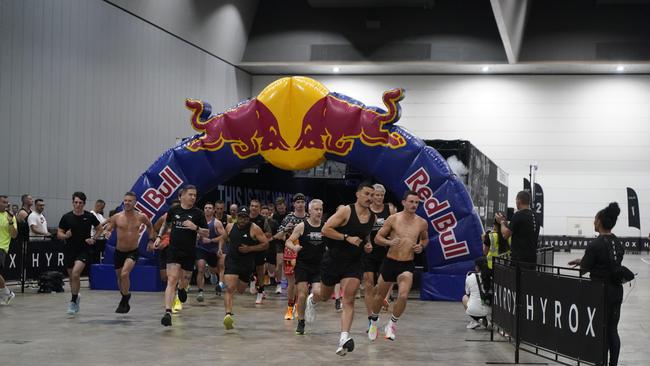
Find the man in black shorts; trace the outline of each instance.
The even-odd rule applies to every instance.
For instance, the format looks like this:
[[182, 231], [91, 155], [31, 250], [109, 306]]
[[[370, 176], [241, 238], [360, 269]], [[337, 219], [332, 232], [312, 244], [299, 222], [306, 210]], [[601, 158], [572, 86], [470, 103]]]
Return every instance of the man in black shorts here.
[[79, 312], [79, 304], [80, 276], [87, 263], [92, 257], [92, 249], [98, 236], [102, 234], [102, 230], [96, 230], [95, 236], [91, 236], [91, 227], [97, 227], [101, 224], [92, 213], [84, 210], [86, 199], [86, 195], [82, 192], [74, 192], [72, 196], [73, 204], [73, 210], [63, 215], [58, 226], [57, 235], [58, 239], [66, 241], [65, 258], [64, 263], [67, 269], [72, 296], [67, 312], [70, 316]]
[[321, 265], [321, 284], [319, 292], [313, 291], [306, 301], [305, 319], [311, 323], [315, 318], [315, 306], [318, 301], [327, 301], [330, 297], [336, 284], [340, 282], [344, 293], [343, 300], [343, 309], [341, 319], [341, 334], [336, 353], [342, 356], [354, 350], [354, 342], [349, 333], [353, 319], [355, 296], [359, 287], [362, 276], [361, 256], [363, 251], [369, 252], [373, 249], [368, 237], [374, 224], [375, 216], [369, 209], [374, 189], [370, 183], [364, 182], [357, 187], [355, 203], [338, 209], [334, 215], [328, 219], [321, 231], [326, 238], [326, 243], [329, 249], [324, 255]]
[[402, 202], [403, 211], [389, 216], [382, 227], [378, 232], [375, 239], [378, 244], [387, 246], [389, 250], [383, 262], [370, 317], [370, 323], [368, 334], [370, 341], [374, 341], [378, 335], [377, 324], [382, 303], [392, 284], [397, 283], [398, 289], [398, 296], [393, 308], [390, 320], [384, 329], [386, 339], [395, 341], [397, 324], [399, 318], [405, 310], [408, 294], [412, 285], [414, 269], [414, 254], [420, 254], [428, 243], [428, 226], [427, 221], [416, 214], [420, 199], [415, 191], [405, 191]]
[[114, 265], [119, 290], [122, 296], [121, 300], [115, 312], [118, 313], [128, 313], [130, 309], [129, 301], [131, 297], [130, 290], [130, 274], [134, 267], [139, 257], [139, 249], [140, 229], [143, 225], [147, 228], [150, 243], [154, 241], [155, 236], [151, 222], [146, 216], [135, 209], [137, 198], [135, 192], [127, 192], [124, 197], [123, 204], [124, 211], [112, 216], [101, 225], [102, 229], [109, 233], [116, 228], [117, 236], [116, 247], [114, 255]]
[[178, 286], [178, 297], [183, 304], [187, 299], [187, 294], [186, 290], [194, 267], [195, 253], [195, 247], [197, 239], [197, 234], [203, 237], [208, 235], [207, 224], [203, 212], [194, 206], [197, 196], [196, 186], [190, 185], [183, 187], [180, 195], [180, 205], [171, 207], [167, 214], [166, 220], [159, 232], [153, 248], [158, 248], [162, 237], [170, 227], [170, 243], [167, 249], [167, 284], [164, 301], [165, 313], [161, 320], [161, 324], [165, 326], [172, 326], [172, 304]]
[[[296, 329], [296, 334], [303, 335], [305, 330], [305, 303], [309, 289], [309, 285], [312, 285], [313, 291], [320, 292], [320, 264], [325, 251], [325, 247], [321, 231], [323, 226], [322, 220], [323, 208], [323, 201], [318, 199], [312, 199], [309, 204], [309, 218], [296, 225], [291, 235], [287, 240], [285, 246], [297, 254], [296, 263], [294, 271], [297, 291], [297, 299], [296, 303], [298, 318], [298, 325]], [[293, 243], [298, 239], [298, 244]]]
[[[256, 283], [254, 284], [255, 288], [252, 288], [253, 284], [251, 282], [251, 292], [254, 293], [256, 288], [257, 292], [255, 304], [261, 304], [264, 296], [264, 280], [266, 257], [266, 252], [255, 252], [255, 265]], [[267, 218], [261, 214], [261, 204], [259, 200], [253, 199], [250, 203], [250, 221], [262, 229], [266, 237], [269, 239], [271, 238], [271, 230]]]
[[275, 232], [272, 232], [273, 236], [270, 246], [272, 246], [275, 251], [276, 259], [275, 276], [276, 286], [275, 293], [280, 295], [282, 291], [281, 286], [281, 282], [284, 275], [284, 263], [283, 259], [285, 246], [286, 234], [281, 232], [279, 236], [278, 234], [279, 226], [287, 215], [287, 208], [285, 198], [280, 196], [275, 199], [275, 211], [273, 214], [273, 220], [278, 224], [278, 228], [276, 228]]
[[224, 279], [227, 287], [224, 297], [224, 305], [226, 314], [223, 321], [226, 331], [234, 328], [234, 316], [232, 310], [235, 290], [241, 294], [246, 290], [251, 275], [255, 270], [255, 254], [258, 252], [264, 252], [268, 246], [268, 240], [265, 234], [260, 227], [250, 221], [250, 212], [244, 205], [238, 211], [236, 224], [230, 223], [227, 225], [226, 230], [228, 237], [228, 254], [226, 258]]
[[[375, 237], [387, 218], [392, 214], [396, 213], [396, 208], [390, 203], [384, 203], [384, 199], [386, 191], [383, 185], [379, 184], [373, 184], [374, 191], [370, 210], [377, 216], [370, 235], [370, 241], [372, 245], [372, 250], [369, 254], [364, 252], [362, 256], [364, 292], [364, 301], [366, 306], [370, 327], [370, 316], [372, 313], [372, 308], [375, 292], [375, 285], [378, 278], [381, 265], [386, 255], [388, 248], [375, 242]], [[384, 306], [388, 309], [388, 302], [384, 300]]]
[[221, 253], [222, 247], [222, 242], [225, 238], [225, 231], [221, 222], [214, 217], [214, 205], [210, 202], [204, 203], [204, 214], [208, 226], [209, 234], [207, 237], [199, 237], [197, 242], [196, 253], [196, 261], [197, 273], [196, 280], [198, 289], [197, 302], [204, 302], [204, 292], [206, 265], [209, 267], [209, 271], [212, 275], [218, 273], [218, 257]]

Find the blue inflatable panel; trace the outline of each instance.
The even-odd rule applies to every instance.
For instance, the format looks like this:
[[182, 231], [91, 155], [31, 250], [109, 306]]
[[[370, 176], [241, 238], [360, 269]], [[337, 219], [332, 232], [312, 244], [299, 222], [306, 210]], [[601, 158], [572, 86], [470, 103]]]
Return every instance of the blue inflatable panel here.
[[422, 273], [420, 291], [420, 299], [423, 300], [461, 301], [464, 294], [464, 289], [466, 274], [463, 274], [454, 275], [448, 274]]
[[[158, 266], [154, 266], [136, 265], [131, 273], [131, 284], [130, 291], [136, 291], [157, 292], [165, 289], [165, 284], [161, 281]], [[118, 290], [115, 270], [113, 264], [92, 264], [90, 270], [90, 288], [94, 290]]]
[[434, 274], [453, 274], [457, 275], [464, 274], [474, 271], [475, 267], [474, 260], [467, 260], [469, 261], [458, 262], [436, 267], [430, 268], [428, 272]]

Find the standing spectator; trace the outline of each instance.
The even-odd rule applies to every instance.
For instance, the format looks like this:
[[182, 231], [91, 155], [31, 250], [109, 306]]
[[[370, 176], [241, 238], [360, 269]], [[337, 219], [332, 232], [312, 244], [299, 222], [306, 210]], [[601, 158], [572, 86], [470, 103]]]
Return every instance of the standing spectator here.
[[42, 240], [46, 238], [50, 238], [51, 235], [48, 230], [47, 222], [43, 214], [43, 212], [45, 205], [43, 199], [36, 199], [35, 202], [34, 210], [28, 217], [27, 221], [30, 229], [29, 234], [29, 240], [31, 241]]
[[517, 211], [513, 216], [509, 225], [501, 212], [497, 214], [496, 219], [501, 226], [501, 232], [504, 239], [511, 240], [511, 258], [514, 262], [522, 264], [522, 267], [534, 270], [536, 262], [536, 254], [539, 230], [539, 226], [537, 225], [535, 215], [530, 208], [531, 196], [529, 192], [525, 191], [520, 191], [516, 197], [516, 203]]
[[10, 210], [11, 214], [15, 217], [18, 213], [19, 209], [19, 206], [15, 204], [11, 204], [11, 208]]
[[229, 207], [229, 223], [237, 223], [237, 219], [238, 205], [233, 203]]
[[17, 226], [15, 218], [13, 214], [7, 210], [8, 206], [8, 197], [5, 195], [0, 195], [0, 303], [8, 305], [15, 296], [15, 295], [5, 284], [4, 273], [5, 259], [8, 252], [11, 240], [17, 237]]
[[28, 241], [29, 237], [29, 233], [30, 229], [27, 221], [28, 217], [32, 212], [33, 203], [33, 199], [31, 195], [27, 194], [23, 194], [21, 197], [22, 206], [18, 212], [16, 216], [18, 225], [18, 235], [20, 242]]
[[[58, 228], [57, 237], [61, 240], [66, 240], [64, 263], [68, 272], [70, 286], [72, 297], [67, 312], [70, 316], [79, 312], [79, 304], [80, 276], [92, 254], [91, 248], [95, 244], [97, 237], [90, 235], [92, 227], [98, 227], [100, 223], [93, 214], [84, 210], [86, 199], [86, 195], [82, 192], [74, 192], [72, 196], [73, 202], [73, 210], [62, 216]], [[100, 229], [98, 234], [102, 233]]]
[[[94, 208], [95, 209], [90, 211], [97, 219], [100, 223], [102, 223], [107, 220], [104, 216], [105, 201], [101, 199], [98, 199], [95, 204]], [[95, 228], [92, 228], [91, 232], [91, 236], [95, 234]], [[103, 239], [103, 235], [98, 239]]]
[[598, 237], [589, 243], [582, 258], [571, 261], [569, 265], [579, 265], [581, 273], [590, 272], [590, 278], [602, 280], [606, 285], [607, 302], [605, 319], [609, 354], [609, 366], [617, 366], [620, 349], [620, 340], [617, 328], [620, 317], [620, 313], [623, 297], [623, 287], [620, 281], [616, 281], [614, 274], [614, 269], [620, 267], [624, 253], [624, 246], [620, 241], [611, 231], [615, 225], [621, 210], [616, 202], [612, 202], [608, 206], [597, 213], [594, 222], [594, 230], [599, 233]]

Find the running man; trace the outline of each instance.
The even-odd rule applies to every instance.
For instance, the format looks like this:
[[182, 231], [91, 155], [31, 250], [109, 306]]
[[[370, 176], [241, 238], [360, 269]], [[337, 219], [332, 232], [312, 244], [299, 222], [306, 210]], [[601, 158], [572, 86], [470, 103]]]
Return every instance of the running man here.
[[311, 323], [315, 318], [315, 308], [318, 302], [329, 300], [336, 284], [340, 281], [343, 292], [343, 309], [341, 317], [341, 333], [336, 354], [343, 356], [354, 349], [354, 342], [349, 334], [353, 319], [355, 296], [359, 287], [362, 276], [361, 256], [363, 251], [370, 252], [372, 248], [369, 238], [370, 233], [375, 221], [375, 216], [369, 209], [372, 199], [373, 187], [370, 183], [364, 182], [357, 187], [355, 203], [338, 209], [335, 214], [328, 219], [322, 230], [322, 234], [326, 237], [329, 250], [324, 255], [321, 264], [321, 278], [320, 291], [313, 291], [306, 301], [305, 320]]
[[[307, 217], [305, 195], [301, 193], [296, 193], [293, 197], [293, 211], [284, 217], [275, 238], [286, 241], [287, 237], [291, 235], [296, 225], [304, 221]], [[286, 320], [293, 320], [294, 307], [295, 303], [295, 280], [294, 271], [296, 255], [293, 251], [285, 247], [283, 257], [283, 266], [285, 278], [287, 279], [287, 309], [284, 318]]]
[[[291, 235], [287, 240], [285, 246], [297, 254], [296, 264], [294, 269], [297, 292], [297, 300], [296, 304], [297, 308], [298, 324], [296, 330], [296, 334], [303, 335], [305, 330], [305, 303], [309, 289], [311, 284], [313, 291], [320, 292], [320, 265], [325, 249], [322, 234], [323, 223], [321, 221], [323, 213], [323, 201], [318, 199], [312, 199], [309, 204], [309, 217], [304, 221], [296, 225]], [[298, 240], [297, 244], [293, 243]]]
[[[382, 184], [373, 184], [374, 191], [372, 197], [372, 203], [369, 209], [376, 215], [376, 220], [370, 235], [370, 241], [372, 245], [372, 252], [362, 254], [364, 293], [364, 300], [366, 307], [370, 327], [370, 317], [372, 313], [372, 305], [374, 300], [376, 280], [378, 277], [381, 265], [387, 253], [387, 247], [380, 245], [375, 242], [375, 236], [386, 220], [390, 215], [396, 213], [396, 209], [391, 203], [385, 204], [384, 201], [386, 190]], [[389, 303], [385, 300], [382, 305], [387, 309]]]
[[155, 239], [155, 235], [152, 224], [146, 216], [135, 209], [137, 197], [134, 192], [129, 191], [125, 194], [123, 202], [123, 211], [111, 217], [99, 226], [101, 229], [110, 234], [114, 228], [117, 234], [116, 248], [114, 255], [114, 264], [118, 286], [122, 297], [115, 313], [128, 313], [130, 310], [130, 274], [134, 267], [139, 257], [139, 248], [140, 228], [144, 225], [148, 231], [149, 241], [151, 244]]
[[368, 333], [368, 338], [373, 342], [378, 335], [378, 315], [385, 297], [393, 283], [397, 283], [398, 291], [398, 296], [394, 304], [390, 320], [384, 329], [386, 339], [395, 340], [396, 334], [397, 321], [405, 309], [408, 295], [412, 285], [414, 269], [414, 253], [421, 253], [428, 243], [428, 223], [416, 213], [420, 200], [416, 192], [412, 191], [406, 191], [403, 197], [402, 204], [404, 208], [401, 212], [391, 215], [386, 221], [375, 237], [376, 242], [389, 248], [383, 263], [372, 308], [371, 323]]
[[[264, 297], [264, 281], [266, 258], [266, 252], [255, 252], [256, 282], [255, 284], [251, 283], [251, 293], [257, 293], [255, 304], [261, 304]], [[262, 229], [268, 239], [271, 239], [271, 228], [268, 222], [267, 217], [261, 214], [261, 205], [260, 201], [256, 199], [251, 199], [249, 208], [250, 210], [249, 220]]]
[[80, 277], [88, 261], [92, 258], [93, 247], [98, 236], [102, 234], [103, 230], [96, 230], [95, 235], [91, 237], [91, 231], [92, 227], [96, 228], [101, 224], [92, 213], [84, 210], [86, 199], [86, 195], [82, 192], [73, 192], [72, 198], [73, 202], [73, 210], [63, 215], [58, 226], [57, 235], [58, 239], [66, 241], [64, 262], [69, 276], [69, 283], [71, 290], [71, 300], [66, 314], [73, 315], [78, 313], [80, 309], [79, 305]]
[[203, 237], [208, 235], [207, 223], [203, 212], [194, 206], [197, 196], [197, 188], [192, 185], [188, 185], [181, 189], [180, 198], [180, 205], [172, 206], [167, 213], [166, 219], [159, 232], [153, 248], [158, 249], [161, 239], [170, 227], [170, 243], [166, 250], [167, 262], [166, 268], [167, 282], [164, 299], [165, 313], [161, 320], [162, 326], [172, 326], [171, 312], [174, 298], [178, 285], [178, 296], [182, 304], [188, 299], [186, 290], [194, 267], [197, 234]]
[[251, 222], [249, 209], [244, 206], [238, 210], [235, 224], [231, 223], [227, 224], [226, 231], [229, 239], [228, 244], [228, 254], [226, 257], [224, 278], [226, 285], [226, 291], [224, 297], [224, 305], [226, 314], [223, 321], [226, 330], [234, 329], [234, 315], [232, 311], [235, 290], [241, 294], [247, 289], [250, 277], [255, 271], [255, 256], [257, 252], [264, 252], [268, 246], [268, 240], [265, 234], [260, 227]]
[[196, 263], [197, 271], [196, 280], [198, 289], [197, 302], [204, 302], [204, 293], [206, 264], [209, 268], [210, 273], [214, 274], [218, 274], [218, 258], [222, 252], [222, 242], [225, 236], [225, 231], [221, 221], [216, 219], [214, 215], [214, 204], [209, 202], [204, 204], [204, 213], [208, 228], [209, 233], [207, 237], [199, 237], [197, 241], [196, 254]]

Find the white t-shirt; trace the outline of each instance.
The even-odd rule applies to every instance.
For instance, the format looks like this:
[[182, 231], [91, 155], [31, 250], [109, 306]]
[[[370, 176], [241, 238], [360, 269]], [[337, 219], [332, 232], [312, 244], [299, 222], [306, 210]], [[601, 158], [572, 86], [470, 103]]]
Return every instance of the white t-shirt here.
[[481, 300], [480, 294], [479, 287], [475, 273], [470, 273], [466, 278], [465, 289], [465, 293], [469, 295], [468, 307], [465, 313], [471, 316], [480, 317], [487, 316], [490, 312], [490, 307], [483, 304]]
[[41, 234], [37, 233], [32, 229], [32, 225], [36, 226], [39, 232], [48, 232], [47, 227], [47, 222], [43, 214], [41, 212], [40, 214], [35, 211], [31, 211], [33, 212], [28, 216], [27, 221], [30, 229], [29, 232], [29, 241], [39, 240], [43, 240], [45, 237]]
[[[100, 223], [100, 224], [104, 222], [106, 220], [102, 214], [97, 213], [93, 211], [90, 211], [97, 219]], [[94, 236], [95, 234], [95, 227], [91, 227], [91, 236]], [[98, 239], [103, 239], [104, 237], [103, 233], [102, 236]]]

